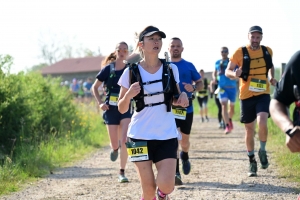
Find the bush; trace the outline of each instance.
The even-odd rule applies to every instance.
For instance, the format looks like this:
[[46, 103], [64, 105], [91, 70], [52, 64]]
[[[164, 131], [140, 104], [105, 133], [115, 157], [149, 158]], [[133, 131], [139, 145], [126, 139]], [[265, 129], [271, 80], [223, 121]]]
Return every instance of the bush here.
[[44, 142], [48, 140], [54, 135], [59, 137], [59, 134], [64, 130], [71, 130], [73, 122], [79, 121], [79, 117], [75, 115], [76, 111], [76, 107], [72, 102], [73, 97], [65, 88], [61, 88], [59, 79], [44, 78], [40, 73], [32, 72], [25, 74], [23, 72], [16, 74], [10, 74], [9, 71], [12, 64], [12, 58], [9, 56], [1, 56], [0, 61], [0, 142], [2, 154], [12, 154], [14, 146], [19, 145], [23, 142], [26, 142], [38, 145], [42, 141]]

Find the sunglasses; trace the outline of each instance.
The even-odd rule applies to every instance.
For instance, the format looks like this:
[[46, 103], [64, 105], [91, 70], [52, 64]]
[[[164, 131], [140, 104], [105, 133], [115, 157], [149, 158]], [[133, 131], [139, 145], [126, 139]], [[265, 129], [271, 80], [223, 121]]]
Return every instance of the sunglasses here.
[[228, 53], [228, 51], [221, 51], [221, 53]]
[[116, 48], [117, 52], [122, 52], [127, 53], [129, 51], [126, 49], [117, 49]]

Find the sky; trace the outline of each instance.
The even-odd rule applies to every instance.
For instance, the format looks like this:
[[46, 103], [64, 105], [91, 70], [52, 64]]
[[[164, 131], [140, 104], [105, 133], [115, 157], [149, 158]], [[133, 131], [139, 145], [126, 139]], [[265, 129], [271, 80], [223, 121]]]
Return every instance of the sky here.
[[168, 51], [168, 44], [171, 37], [180, 37], [184, 47], [183, 58], [193, 63], [198, 70], [213, 71], [216, 60], [220, 59], [220, 47], [225, 46], [229, 47], [229, 56], [239, 47], [248, 44], [248, 31], [251, 26], [258, 25], [262, 27], [264, 35], [261, 44], [271, 47], [273, 51], [273, 62], [276, 68], [289, 60], [293, 53], [300, 49], [300, 15], [299, 11], [300, 5], [300, 0], [216, 0], [200, 1], [192, 0], [188, 1], [178, 0], [154, 0], [150, 1], [138, 0], [72, 0], [0, 0], [0, 54], [9, 54], [15, 59], [11, 70], [12, 74], [26, 69], [43, 62], [41, 58], [41, 44], [56, 45], [68, 43], [75, 47], [83, 46], [95, 51], [99, 48], [103, 56], [113, 52], [117, 42], [124, 41], [135, 47], [135, 32], [139, 32], [148, 25], [154, 25], [167, 34], [167, 38], [163, 40], [163, 46], [159, 57], [163, 57], [164, 52]]

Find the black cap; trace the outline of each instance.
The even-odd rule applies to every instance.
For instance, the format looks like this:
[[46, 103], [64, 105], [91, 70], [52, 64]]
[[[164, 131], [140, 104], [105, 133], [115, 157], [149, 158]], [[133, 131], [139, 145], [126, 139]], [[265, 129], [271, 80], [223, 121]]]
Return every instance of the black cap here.
[[263, 34], [262, 29], [260, 26], [252, 26], [251, 28], [250, 26], [249, 33], [256, 32], [261, 32], [259, 33]]
[[162, 38], [166, 38], [166, 34], [158, 29], [158, 28], [151, 26], [148, 27], [141, 33], [139, 37], [139, 41], [142, 41], [145, 36], [150, 36], [156, 33], [158, 33]]

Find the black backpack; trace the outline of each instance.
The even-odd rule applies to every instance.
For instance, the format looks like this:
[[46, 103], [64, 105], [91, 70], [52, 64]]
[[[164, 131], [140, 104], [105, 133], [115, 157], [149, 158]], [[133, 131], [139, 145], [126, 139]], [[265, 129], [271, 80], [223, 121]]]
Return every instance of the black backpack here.
[[[243, 55], [243, 59], [242, 74], [239, 76], [245, 81], [247, 81], [249, 75], [263, 75], [261, 74], [249, 74], [250, 72], [250, 64], [252, 60], [256, 60], [261, 58], [259, 58], [251, 59], [248, 52], [247, 48], [244, 45], [242, 48]], [[263, 57], [266, 63], [266, 66], [262, 66], [267, 68], [266, 72], [266, 76], [267, 78], [268, 74], [269, 69], [273, 67], [272, 58], [267, 49], [265, 46], [261, 45], [261, 46], [263, 53]], [[263, 67], [258, 67], [256, 68], [252, 68], [255, 69], [261, 68]]]
[[[162, 104], [166, 104], [167, 108], [167, 112], [171, 112], [172, 100], [173, 102], [173, 97], [177, 98], [179, 97], [179, 93], [174, 76], [172, 69], [169, 65], [170, 63], [168, 62], [164, 59], [160, 59], [163, 65], [162, 79], [147, 82], [143, 82], [138, 67], [138, 63], [129, 64], [129, 68], [130, 72], [129, 73], [130, 85], [136, 82], [140, 82], [141, 89], [140, 93], [133, 98], [135, 102], [137, 112], [141, 111], [144, 107], [150, 107]], [[162, 82], [163, 84], [163, 91], [154, 93], [152, 94], [144, 94], [144, 93], [143, 85], [154, 84], [152, 83]], [[151, 104], [145, 104], [144, 99], [145, 96], [149, 96], [158, 95], [160, 94], [164, 94], [164, 101]]]

